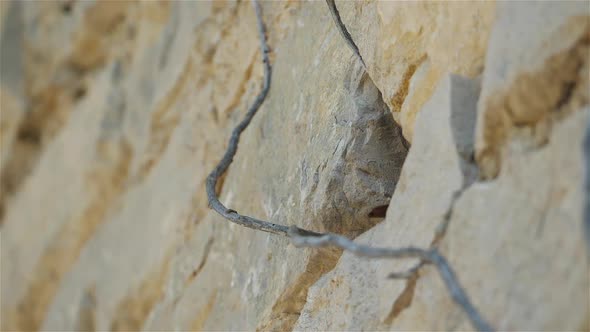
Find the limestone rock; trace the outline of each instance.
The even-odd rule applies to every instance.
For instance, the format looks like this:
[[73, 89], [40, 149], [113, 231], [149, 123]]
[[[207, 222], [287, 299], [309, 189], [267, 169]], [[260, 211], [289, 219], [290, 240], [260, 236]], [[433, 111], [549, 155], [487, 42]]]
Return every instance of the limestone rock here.
[[343, 20], [357, 44], [366, 63], [371, 77], [382, 92], [385, 101], [402, 127], [406, 138], [412, 142], [413, 138], [415, 117], [431, 96], [441, 80], [448, 72], [471, 78], [477, 77], [483, 70], [489, 35], [494, 24], [496, 3], [492, 1], [474, 2], [430, 1], [413, 2], [409, 1], [378, 1], [367, 3], [348, 1], [337, 1]]
[[[14, 181], [13, 191], [1, 193], [7, 204], [2, 233], [2, 329], [43, 329], [71, 330], [90, 321], [100, 330], [118, 327], [135, 330], [140, 328], [160, 296], [166, 281], [158, 271], [166, 270], [173, 250], [190, 231], [194, 211], [206, 211], [206, 202], [194, 198], [201, 195], [201, 188], [195, 188], [215, 160], [202, 164], [206, 141], [197, 138], [212, 121], [197, 121], [198, 117], [211, 118], [211, 114], [186, 111], [187, 105], [208, 99], [207, 90], [194, 96], [194, 66], [201, 61], [187, 41], [203, 18], [195, 20], [195, 12], [206, 14], [207, 4], [201, 7], [194, 3], [129, 3], [128, 7], [109, 7], [109, 2], [76, 2], [66, 13], [59, 2], [29, 2], [23, 3], [26, 21], [24, 38], [35, 47], [45, 48], [40, 56], [35, 48], [27, 54], [32, 58], [25, 62], [27, 101], [31, 109], [18, 126], [28, 135], [19, 135], [2, 166], [3, 186], [8, 178]], [[87, 25], [99, 22], [110, 31], [92, 32], [103, 40], [87, 52], [100, 52], [105, 59], [84, 70], [71, 68], [72, 50], [62, 45], [74, 45], [72, 38], [84, 38]], [[96, 309], [91, 313], [80, 307], [92, 293]], [[111, 53], [110, 38], [125, 38], [116, 46], [123, 54]], [[201, 153], [187, 158], [195, 141], [199, 143]], [[127, 318], [131, 323], [119, 323], [114, 314]], [[141, 284], [148, 284], [149, 292], [141, 291]], [[190, 128], [195, 123], [205, 126], [200, 129]], [[132, 51], [125, 55], [126, 46]]]
[[[484, 177], [498, 176], [492, 182], [474, 182], [461, 194], [452, 207], [449, 229], [440, 243], [476, 306], [500, 330], [587, 330], [589, 321], [589, 269], [585, 249], [582, 220], [582, 204], [584, 197], [580, 183], [584, 165], [581, 150], [588, 114], [588, 94], [587, 8], [581, 9], [581, 3], [528, 5], [516, 3], [501, 5], [491, 42], [482, 83], [482, 95], [479, 100], [476, 137], [480, 139], [479, 154], [485, 146], [501, 151], [502, 170], [491, 174], [486, 160], [479, 159]], [[434, 269], [429, 266], [404, 284], [384, 279], [388, 272], [410, 266], [389, 262], [366, 262], [345, 253], [334, 270], [310, 289], [308, 302], [298, 323], [298, 329], [362, 329], [423, 330], [468, 330], [472, 328], [464, 314], [452, 301]], [[385, 222], [360, 236], [357, 240], [374, 245], [401, 246], [411, 244], [427, 246], [423, 233], [432, 234], [437, 223], [434, 217], [408, 226], [396, 224], [420, 210], [401, 200], [407, 171], [421, 169], [413, 162], [420, 145], [416, 139], [410, 152]], [[521, 109], [505, 108], [510, 111], [529, 112], [535, 116], [534, 129], [520, 128], [514, 113], [505, 126], [514, 133], [503, 137], [504, 141], [485, 141], [487, 131], [496, 129], [497, 110], [488, 106], [498, 93]], [[422, 116], [429, 114], [432, 121], [439, 122], [427, 104], [418, 116], [415, 137], [432, 136], [433, 130], [421, 130]], [[434, 188], [431, 184], [416, 197], [431, 210], [433, 205], [426, 195]], [[447, 191], [459, 187], [458, 181], [449, 176]], [[453, 136], [462, 136], [460, 127], [452, 126]], [[513, 85], [511, 79], [523, 74], [526, 80], [514, 79], [522, 85]], [[425, 224], [429, 227], [420, 234], [412, 233]], [[436, 91], [430, 102], [441, 105]], [[429, 171], [443, 169], [431, 161]], [[549, 93], [536, 99], [534, 93]], [[563, 82], [569, 82], [568, 88], [563, 91]], [[562, 95], [557, 104], [553, 95]], [[410, 183], [418, 185], [420, 181], [413, 179]], [[518, 35], [514, 31], [528, 31]]]
[[588, 119], [589, 124], [586, 131], [585, 139], [583, 145], [584, 160], [585, 164], [585, 183], [584, 187], [585, 191], [584, 206], [584, 217], [585, 234], [587, 246], [588, 254], [590, 257], [590, 128], [590, 119]]
[[501, 3], [498, 7], [497, 21], [492, 32], [483, 78], [482, 97], [479, 102], [479, 111], [477, 137], [477, 159], [482, 171], [482, 176], [487, 179], [494, 178], [501, 170], [503, 146], [517, 137], [523, 147], [541, 145], [546, 143], [553, 123], [565, 115], [578, 110], [589, 101], [589, 92], [588, 79], [590, 51], [590, 11], [584, 2], [573, 2], [561, 3], [555, 2], [531, 3], [521, 2], [519, 3]]
[[[389, 207], [385, 221], [359, 236], [356, 241], [382, 247], [422, 246], [427, 247], [434, 241], [436, 228], [443, 222], [454, 197], [454, 193], [463, 187], [462, 165], [465, 161], [458, 151], [458, 145], [463, 152], [473, 141], [468, 126], [474, 131], [477, 98], [479, 93], [478, 81], [451, 75], [443, 79], [432, 98], [418, 116], [416, 124], [416, 138], [408, 156], [398, 185]], [[398, 315], [410, 304], [417, 279], [403, 280], [392, 280], [386, 278], [389, 273], [406, 269], [417, 262], [380, 260], [370, 261], [345, 252], [334, 270], [324, 276], [310, 289], [307, 303], [296, 326], [296, 330], [379, 330], [388, 329]], [[453, 127], [457, 125], [453, 121], [460, 114], [465, 120], [460, 135], [454, 136]]]
[[[583, 198], [581, 182], [584, 164], [581, 151], [588, 114], [589, 49], [588, 36], [589, 12], [587, 6], [574, 2], [566, 4], [548, 3], [526, 5], [522, 3], [503, 3], [499, 10], [490, 43], [478, 106], [477, 157], [483, 177], [494, 181], [473, 183], [456, 202], [448, 231], [442, 245], [451, 262], [460, 273], [460, 277], [475, 303], [500, 330], [588, 330], [590, 319], [588, 290], [590, 286], [588, 259], [585, 254], [582, 219]], [[426, 329], [464, 330], [470, 328], [464, 317], [456, 307], [451, 308], [451, 303], [434, 270], [428, 269], [420, 278], [410, 307], [398, 317], [394, 329]]]
[[[317, 3], [300, 11], [299, 25], [317, 28], [313, 36], [297, 32], [287, 35], [284, 41], [276, 44], [275, 50], [293, 55], [289, 58], [277, 57], [274, 67], [274, 80], [269, 98], [242, 140], [236, 159], [223, 183], [221, 199], [225, 204], [242, 213], [288, 225], [295, 224], [312, 230], [336, 232], [355, 236], [382, 219], [371, 216], [372, 211], [388, 204], [397, 181], [406, 152], [399, 129], [381, 98], [381, 94], [356, 60], [332, 61], [346, 51], [339, 39], [328, 37], [335, 32], [331, 26], [321, 25], [330, 16], [323, 3]], [[148, 328], [155, 328], [170, 315], [175, 315], [179, 329], [237, 329], [290, 330], [306, 300], [308, 287], [333, 266], [341, 253], [334, 250], [317, 251], [296, 249], [286, 240], [230, 225], [213, 213], [204, 220], [216, 224], [212, 252], [220, 251], [224, 255], [211, 261], [208, 268], [203, 269], [188, 290], [179, 294], [179, 306], [172, 303], [158, 315], [154, 315]], [[196, 307], [207, 319], [195, 319], [194, 311], [186, 311], [180, 307], [188, 303], [199, 303]], [[202, 290], [203, 285], [220, 285], [214, 290]], [[226, 284], [219, 284], [219, 274], [226, 274]]]
[[[228, 223], [207, 208], [204, 179], [221, 157], [230, 134], [261, 87], [262, 75], [255, 15], [248, 1], [0, 1], [0, 134], [1, 330], [317, 330], [326, 329], [463, 330], [471, 328], [430, 267], [408, 280], [388, 280], [386, 275], [413, 266], [414, 261], [360, 260], [334, 249], [297, 249], [284, 238], [263, 234]], [[501, 329], [588, 329], [588, 304], [583, 302], [588, 274], [581, 234], [582, 170], [580, 147], [588, 110], [588, 9], [580, 3], [335, 2], [368, 67], [366, 74], [338, 33], [325, 2], [261, 1], [274, 70], [270, 95], [242, 137], [236, 158], [220, 185], [221, 201], [239, 212], [284, 224], [340, 233], [367, 244], [392, 246], [440, 244], [481, 313]], [[444, 237], [434, 234], [447, 215], [451, 224]], [[413, 143], [406, 161], [407, 143], [400, 137], [400, 130]], [[478, 175], [494, 181], [477, 183]], [[516, 112], [504, 122], [508, 109]]]
[[[580, 150], [571, 148], [572, 144], [579, 145], [582, 141], [590, 109], [586, 108], [575, 113], [554, 127], [547, 145], [534, 151], [523, 153], [517, 150], [506, 161], [505, 169], [494, 182], [474, 184], [464, 192], [455, 205], [449, 228], [443, 242], [443, 251], [458, 272], [461, 281], [476, 305], [499, 330], [588, 330], [588, 289], [590, 289], [589, 268], [584, 243], [582, 219], [582, 189], [580, 183], [583, 162]], [[437, 272], [429, 267], [419, 279], [409, 308], [400, 315], [392, 328], [396, 330], [471, 330], [470, 326], [462, 312], [453, 304], [439, 279]]]
[[[56, 96], [55, 103], [41, 102], [34, 121], [26, 118], [41, 136], [25, 172], [20, 173], [9, 198], [3, 233], [3, 278], [11, 288], [3, 288], [4, 325], [8, 328], [73, 330], [81, 326], [115, 330], [178, 328], [254, 329], [258, 326], [288, 329], [298, 317], [292, 314], [304, 305], [308, 286], [335, 263], [340, 253], [333, 250], [318, 253], [289, 247], [286, 241], [229, 224], [207, 210], [202, 182], [222, 153], [230, 129], [243, 117], [243, 110], [259, 89], [260, 69], [254, 16], [248, 3], [220, 5], [211, 3], [177, 2], [124, 3], [113, 6], [100, 2], [75, 4], [66, 15], [57, 3], [24, 8], [31, 21], [25, 39], [34, 46], [57, 50], [25, 65], [29, 74], [49, 73], [45, 80], [28, 81], [27, 94]], [[393, 192], [407, 151], [396, 123], [370, 78], [354, 61], [332, 61], [346, 50], [330, 34], [333, 28], [322, 24], [329, 14], [323, 4], [315, 4], [300, 11], [301, 24], [323, 28], [312, 39], [304, 30], [281, 35], [284, 28], [270, 34], [276, 54], [293, 54], [290, 58], [277, 57], [274, 63], [275, 79], [270, 97], [242, 141], [239, 153], [223, 185], [222, 201], [241, 212], [319, 230], [329, 230], [355, 236], [382, 219], [371, 213], [387, 205]], [[272, 22], [297, 6], [276, 3], [265, 7], [265, 18]], [[17, 178], [11, 170], [20, 170], [23, 164], [8, 160], [6, 178]], [[59, 203], [55, 203], [45, 190], [60, 193]], [[76, 94], [76, 84], [83, 81], [86, 93]], [[77, 26], [76, 34], [64, 34], [67, 25]], [[112, 47], [126, 37], [120, 50]], [[25, 208], [34, 202], [39, 202], [36, 209]], [[32, 240], [26, 251], [18, 249]], [[243, 54], [237, 60], [235, 47]], [[217, 319], [229, 315], [234, 319]]]

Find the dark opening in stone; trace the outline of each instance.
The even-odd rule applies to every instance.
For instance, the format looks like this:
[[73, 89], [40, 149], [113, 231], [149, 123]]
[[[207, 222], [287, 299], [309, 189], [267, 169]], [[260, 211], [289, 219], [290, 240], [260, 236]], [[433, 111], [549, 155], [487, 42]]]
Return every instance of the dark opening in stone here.
[[372, 218], [385, 218], [387, 210], [389, 205], [382, 205], [384, 206], [379, 206], [374, 208], [369, 214], [369, 217]]
[[62, 4], [61, 9], [64, 14], [70, 14], [72, 10], [72, 3], [69, 1]]

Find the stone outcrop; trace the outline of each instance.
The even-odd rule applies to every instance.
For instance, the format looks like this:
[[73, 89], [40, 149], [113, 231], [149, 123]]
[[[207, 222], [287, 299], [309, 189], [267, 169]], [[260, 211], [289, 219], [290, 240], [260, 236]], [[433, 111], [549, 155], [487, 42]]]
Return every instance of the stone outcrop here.
[[[464, 313], [453, 303], [433, 267], [427, 265], [407, 279], [391, 280], [386, 275], [413, 267], [415, 260], [366, 260], [335, 249], [302, 249], [293, 247], [287, 239], [232, 225], [207, 208], [204, 180], [221, 157], [230, 134], [261, 87], [262, 73], [254, 12], [248, 2], [158, 1], [12, 1], [0, 1], [0, 142], [1, 330], [471, 330]], [[582, 224], [585, 160], [581, 151], [590, 113], [590, 10], [585, 2], [336, 2], [341, 16], [366, 63], [366, 72], [336, 29], [325, 2], [261, 2], [274, 67], [270, 95], [242, 137], [235, 160], [219, 186], [221, 201], [238, 212], [278, 223], [343, 234], [360, 243], [391, 247], [436, 245], [449, 260], [474, 304], [500, 330], [588, 330], [590, 326], [590, 271]]]
[[[385, 221], [374, 227], [357, 238], [357, 242], [380, 246], [411, 246], [428, 247], [434, 241], [436, 228], [443, 224], [456, 192], [463, 188], [464, 176], [461, 170], [462, 164], [466, 162], [458, 152], [456, 141], [453, 135], [451, 119], [455, 113], [461, 114], [463, 119], [474, 118], [479, 88], [478, 81], [451, 75], [444, 78], [434, 95], [418, 116], [415, 129], [416, 135], [395, 193], [390, 204]], [[307, 303], [298, 322], [297, 330], [317, 329], [322, 330], [386, 330], [399, 314], [410, 305], [418, 279], [416, 275], [407, 280], [395, 281], [386, 278], [389, 273], [407, 269], [416, 263], [411, 261], [371, 261], [345, 253], [335, 269], [321, 278], [310, 290]], [[334, 301], [341, 301], [347, 305], [330, 305]]]

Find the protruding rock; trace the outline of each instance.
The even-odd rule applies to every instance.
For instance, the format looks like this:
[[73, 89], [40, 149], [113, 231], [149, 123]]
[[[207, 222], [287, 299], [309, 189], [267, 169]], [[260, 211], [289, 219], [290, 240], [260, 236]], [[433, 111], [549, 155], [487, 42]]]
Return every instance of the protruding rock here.
[[[583, 187], [580, 181], [583, 177], [584, 162], [579, 148], [583, 140], [590, 109], [586, 108], [576, 112], [554, 126], [547, 145], [524, 154], [517, 147], [508, 151], [505, 161], [505, 170], [494, 181], [474, 183], [461, 196], [455, 205], [449, 227], [442, 242], [442, 250], [454, 267], [460, 280], [473, 302], [491, 323], [499, 330], [588, 330], [588, 289], [590, 289], [589, 268], [583, 234]], [[438, 272], [429, 266], [418, 281], [411, 306], [399, 316], [396, 324], [391, 327], [396, 330], [470, 330], [471, 327], [463, 314], [453, 303], [439, 279]]]
[[[452, 203], [455, 192], [464, 186], [463, 164], [469, 162], [462, 157], [472, 149], [473, 134], [479, 85], [478, 81], [448, 74], [441, 83], [418, 116], [415, 139], [407, 158], [395, 193], [390, 203], [385, 221], [359, 236], [356, 241], [377, 246], [397, 247], [408, 246], [428, 247], [434, 239], [437, 228], [443, 221]], [[358, 329], [375, 330], [386, 329], [411, 302], [413, 289], [419, 280], [387, 280], [388, 273], [406, 269], [417, 262], [407, 261], [367, 260], [345, 252], [335, 269], [321, 278], [310, 290], [306, 305], [296, 326], [296, 330], [354, 330]], [[452, 118], [461, 114], [461, 120]]]

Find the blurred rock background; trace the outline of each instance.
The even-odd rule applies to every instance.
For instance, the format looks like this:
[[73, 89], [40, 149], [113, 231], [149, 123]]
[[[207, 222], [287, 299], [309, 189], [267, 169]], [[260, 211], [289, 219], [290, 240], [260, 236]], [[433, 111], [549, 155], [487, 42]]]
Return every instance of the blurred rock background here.
[[[414, 265], [412, 261], [363, 260], [337, 250], [296, 249], [285, 239], [232, 225], [208, 210], [203, 181], [223, 154], [228, 137], [261, 87], [262, 73], [254, 12], [248, 1], [152, 1], [100, 0], [30, 1], [0, 1], [0, 145], [1, 327], [4, 331], [65, 330], [468, 330], [472, 328], [461, 310], [453, 304], [434, 269], [427, 266], [408, 280], [387, 280], [387, 274]], [[440, 245], [476, 306], [499, 330], [590, 330], [590, 271], [582, 230], [584, 160], [581, 145], [590, 113], [590, 8], [587, 2], [435, 2], [337, 1], [340, 13], [367, 65], [368, 74], [357, 87], [358, 61], [337, 32], [325, 2], [261, 1], [274, 70], [270, 96], [243, 136], [237, 155], [220, 189], [222, 201], [242, 213], [284, 224], [340, 233], [375, 246]], [[399, 123], [411, 147], [406, 158], [393, 120]], [[442, 220], [450, 222], [446, 234], [437, 237], [437, 227]]]

